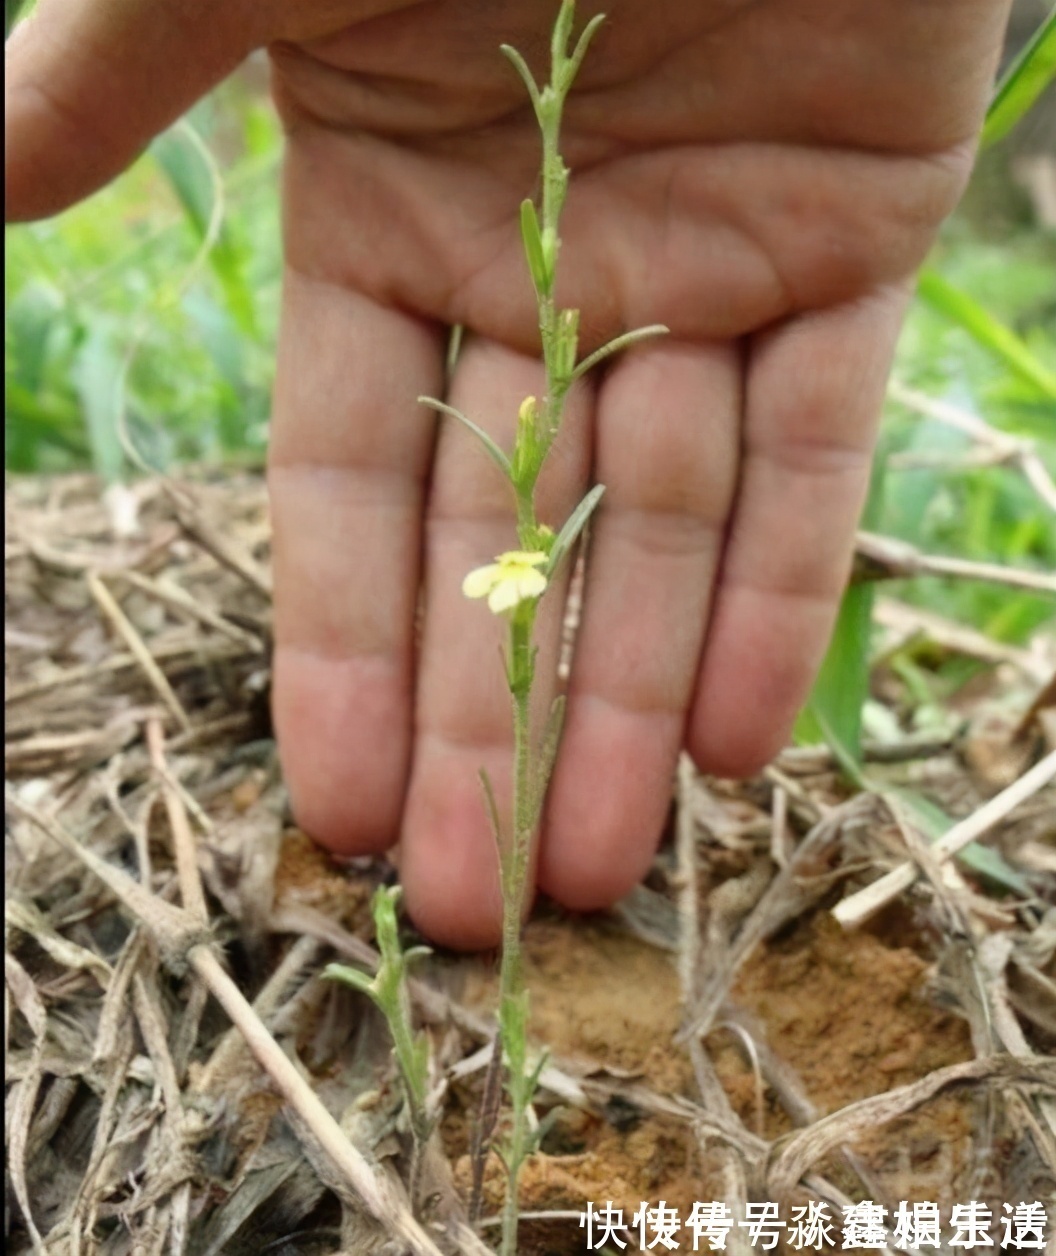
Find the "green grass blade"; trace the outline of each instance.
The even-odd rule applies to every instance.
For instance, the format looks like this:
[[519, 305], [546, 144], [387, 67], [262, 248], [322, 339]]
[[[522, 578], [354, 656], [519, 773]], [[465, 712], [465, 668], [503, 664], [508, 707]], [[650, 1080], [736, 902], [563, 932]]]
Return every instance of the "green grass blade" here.
[[847, 776], [860, 784], [862, 711], [869, 691], [869, 647], [873, 600], [873, 586], [865, 583], [851, 585], [844, 594], [832, 639], [808, 701], [795, 724], [795, 740], [801, 744], [828, 744]]
[[83, 407], [94, 470], [108, 484], [120, 480], [125, 464], [125, 458], [118, 431], [117, 417], [125, 365], [108, 335], [100, 330], [92, 330], [79, 351], [73, 369], [74, 383]]
[[959, 326], [1018, 377], [1031, 385], [1046, 399], [1056, 401], [1056, 374], [1040, 362], [1027, 345], [1017, 334], [994, 317], [971, 296], [951, 283], [933, 269], [927, 268], [919, 275], [917, 289], [919, 296], [934, 309]]
[[[209, 237], [215, 215], [222, 212], [222, 188], [205, 143], [185, 118], [181, 123], [155, 139], [150, 150], [172, 187], [199, 241], [204, 243]], [[245, 257], [232, 236], [229, 224], [222, 220], [206, 258], [221, 287], [228, 312], [245, 335], [255, 339], [258, 332], [254, 299], [245, 274]]]
[[987, 113], [981, 137], [981, 146], [986, 147], [1003, 138], [1032, 107], [1044, 90], [1056, 75], [1056, 5], [1000, 81]]

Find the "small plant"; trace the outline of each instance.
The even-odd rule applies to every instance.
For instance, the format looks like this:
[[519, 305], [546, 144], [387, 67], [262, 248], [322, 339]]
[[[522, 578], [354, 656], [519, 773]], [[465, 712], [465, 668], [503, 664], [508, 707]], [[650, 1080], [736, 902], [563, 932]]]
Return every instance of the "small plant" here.
[[413, 1030], [407, 978], [410, 963], [431, 952], [428, 947], [414, 947], [404, 952], [398, 937], [397, 906], [401, 893], [401, 888], [380, 886], [374, 894], [372, 905], [377, 940], [381, 961], [373, 977], [357, 969], [334, 963], [328, 964], [322, 976], [344, 982], [365, 994], [376, 1004], [388, 1023], [406, 1101], [414, 1148], [410, 1178], [410, 1197], [414, 1204], [418, 1171], [425, 1146], [433, 1130], [434, 1122], [428, 1100], [429, 1044], [427, 1034]]
[[499, 1000], [499, 1034], [512, 1117], [503, 1155], [508, 1181], [502, 1224], [502, 1256], [513, 1256], [517, 1246], [519, 1173], [538, 1136], [530, 1127], [530, 1107], [545, 1057], [530, 1061], [527, 1043], [528, 999], [522, 973], [521, 932], [527, 896], [531, 846], [540, 818], [560, 736], [564, 700], [556, 699], [540, 736], [533, 735], [530, 713], [537, 651], [533, 635], [539, 603], [602, 496], [603, 486], [594, 486], [557, 531], [537, 517], [535, 495], [540, 473], [559, 431], [566, 397], [575, 381], [613, 353], [667, 329], [656, 325], [622, 335], [577, 363], [579, 311], [556, 305], [555, 284], [560, 246], [558, 227], [570, 176], [558, 149], [564, 103], [602, 15], [592, 18], [568, 54], [574, 16], [574, 0], [563, 0], [552, 33], [550, 82], [540, 88], [520, 53], [506, 45], [502, 49], [520, 74], [531, 100], [542, 139], [541, 195], [539, 208], [528, 198], [521, 205], [520, 228], [529, 273], [536, 297], [547, 392], [541, 399], [529, 396], [520, 405], [513, 451], [508, 456], [475, 422], [439, 400], [424, 397], [419, 400], [460, 421], [478, 438], [511, 487], [515, 504], [517, 546], [467, 575], [462, 588], [467, 597], [486, 599], [490, 611], [507, 619], [506, 675], [512, 703], [514, 762], [511, 830], [504, 831], [490, 779], [481, 771], [485, 802], [498, 847], [504, 909]]

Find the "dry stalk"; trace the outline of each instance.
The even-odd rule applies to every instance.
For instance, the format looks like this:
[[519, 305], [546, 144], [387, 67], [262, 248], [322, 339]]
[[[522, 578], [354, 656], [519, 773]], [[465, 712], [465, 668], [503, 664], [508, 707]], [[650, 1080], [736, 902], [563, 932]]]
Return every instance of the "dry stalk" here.
[[921, 576], [936, 576], [996, 583], [1033, 592], [1056, 594], [1056, 577], [1039, 572], [997, 564], [976, 562], [943, 556], [925, 554], [910, 544], [898, 539], [860, 531], [856, 541], [856, 557], [858, 561], [858, 578], [864, 580], [909, 578]]
[[[5, 696], [5, 704], [8, 708], [59, 689], [67, 690], [76, 685], [96, 680], [103, 675], [114, 675], [141, 666], [137, 657], [130, 653], [118, 653], [96, 663], [73, 666], [63, 669], [52, 676], [39, 680], [11, 686]], [[243, 656], [244, 648], [233, 649], [229, 643], [213, 643], [193, 640], [157, 645], [151, 653], [155, 662], [171, 662], [191, 656], [218, 662]]]
[[[1018, 806], [1056, 778], [1056, 751], [1052, 751], [1014, 783], [991, 799], [970, 816], [956, 824], [928, 848], [935, 865], [941, 865], [964, 847], [981, 836], [1006, 817]], [[906, 861], [860, 891], [842, 900], [833, 911], [834, 917], [846, 928], [855, 927], [913, 885], [920, 871], [919, 865]]]
[[105, 616], [109, 620], [141, 667], [165, 706], [171, 713], [183, 731], [191, 731], [191, 722], [177, 696], [137, 631], [99, 576], [93, 571], [88, 571], [85, 578], [93, 597]]
[[204, 604], [171, 579], [164, 577], [152, 579], [130, 569], [124, 569], [119, 574], [120, 578], [170, 608], [189, 617], [214, 630], [245, 649], [263, 653], [265, 643], [257, 636], [236, 625]]
[[919, 1081], [851, 1104], [819, 1120], [785, 1140], [769, 1166], [768, 1186], [775, 1197], [781, 1198], [806, 1174], [811, 1166], [841, 1143], [893, 1120], [919, 1107], [947, 1087], [963, 1083], [988, 1081], [1046, 1089], [1056, 1094], [1056, 1060], [1024, 1059], [997, 1055], [945, 1067], [934, 1071]]
[[996, 461], [1018, 466], [1037, 495], [1050, 510], [1056, 511], [1056, 486], [1031, 442], [999, 431], [974, 414], [943, 400], [931, 397], [894, 380], [889, 383], [888, 392], [893, 399], [911, 410], [961, 431], [990, 452]]
[[[874, 608], [874, 621], [882, 627], [891, 630], [901, 639], [899, 644], [919, 634], [945, 649], [992, 664], [1008, 663], [1035, 683], [1044, 683], [1049, 677], [1049, 669], [1043, 661], [1025, 650], [1003, 644], [977, 631], [935, 613], [888, 598], [877, 598]], [[884, 653], [891, 653], [890, 646]]]
[[46, 833], [100, 878], [153, 935], [171, 965], [188, 965], [201, 977], [245, 1039], [249, 1049], [326, 1156], [380, 1224], [421, 1256], [441, 1256], [440, 1250], [415, 1219], [390, 1182], [376, 1175], [367, 1161], [347, 1138], [321, 1100], [264, 1026], [202, 936], [202, 923], [184, 908], [175, 908], [146, 891], [124, 871], [106, 863], [82, 846], [57, 823], [42, 816], [8, 791], [7, 800], [21, 815]]
[[171, 772], [165, 756], [163, 728], [158, 720], [148, 720], [146, 727], [146, 740], [151, 762], [160, 780], [171, 832], [181, 898], [185, 910], [203, 925], [207, 923], [208, 913], [197, 865], [197, 846], [189, 824], [181, 792]]
[[728, 990], [741, 966], [759, 943], [818, 899], [829, 888], [830, 880], [825, 876], [814, 876], [815, 866], [823, 864], [831, 847], [840, 840], [843, 826], [847, 819], [872, 803], [867, 796], [861, 795], [827, 813], [799, 844], [790, 862], [772, 881], [724, 952], [714, 956], [695, 1005], [690, 1011], [691, 1021], [678, 1035], [678, 1041], [684, 1042], [707, 1033], [726, 998]]
[[221, 565], [236, 574], [250, 587], [270, 602], [272, 595], [272, 583], [269, 573], [250, 556], [206, 522], [190, 494], [184, 486], [178, 487], [168, 479], [162, 481], [162, 487], [172, 503], [178, 521], [184, 532]]
[[47, 1013], [42, 999], [32, 979], [16, 958], [5, 950], [5, 986], [32, 1031], [33, 1045], [29, 1068], [25, 1076], [16, 1082], [8, 1099], [8, 1166], [15, 1197], [23, 1216], [35, 1253], [46, 1254], [42, 1239], [33, 1217], [26, 1177], [27, 1148], [33, 1111], [43, 1078], [42, 1058], [47, 1027]]
[[[679, 762], [677, 782], [676, 853], [678, 872], [678, 891], [679, 937], [678, 966], [684, 1015], [690, 1019], [695, 1007], [701, 949], [701, 936], [698, 896], [698, 864], [697, 839], [691, 804], [696, 772], [688, 756], [683, 754]], [[688, 1051], [705, 1110], [718, 1114], [724, 1122], [732, 1125], [741, 1124], [722, 1086], [700, 1034], [696, 1033], [689, 1038]], [[730, 1143], [723, 1143], [721, 1149], [726, 1198], [736, 1219], [743, 1220], [748, 1191], [744, 1157]], [[747, 1238], [738, 1228], [728, 1235], [732, 1252], [748, 1252]], [[701, 1137], [702, 1151], [707, 1140]]]

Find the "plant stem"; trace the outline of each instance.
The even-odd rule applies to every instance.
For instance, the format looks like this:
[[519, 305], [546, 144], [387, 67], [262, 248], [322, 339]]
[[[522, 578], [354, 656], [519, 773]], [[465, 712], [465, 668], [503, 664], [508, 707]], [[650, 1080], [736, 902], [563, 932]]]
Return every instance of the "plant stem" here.
[[[514, 723], [513, 821], [508, 843], [499, 838], [503, 903], [503, 941], [500, 974], [499, 1018], [501, 1046], [512, 1118], [506, 1149], [507, 1189], [502, 1218], [501, 1256], [516, 1256], [519, 1213], [519, 1174], [534, 1141], [528, 1116], [539, 1071], [528, 1062], [528, 997], [524, 985], [521, 935], [529, 883], [532, 843], [552, 762], [552, 749], [532, 745], [531, 696], [534, 677], [536, 600], [527, 599], [515, 608], [510, 619], [507, 669]], [[576, 69], [599, 18], [589, 25], [571, 59], [566, 51], [573, 20], [574, 0], [563, 0], [553, 29], [551, 83], [539, 89], [518, 53], [507, 50], [525, 81], [533, 102], [542, 137], [542, 191], [539, 223], [531, 203], [522, 212], [522, 232], [538, 304], [538, 319], [547, 390], [539, 413], [532, 397], [522, 406], [510, 478], [516, 493], [518, 537], [524, 551], [539, 551], [543, 532], [548, 532], [547, 555], [555, 535], [538, 527], [534, 496], [540, 470], [559, 430], [565, 399], [574, 377], [578, 312], [558, 310], [554, 293], [554, 276], [559, 248], [558, 224], [567, 193], [569, 173], [559, 150], [562, 110]]]
[[500, 974], [500, 1024], [512, 1118], [506, 1153], [508, 1180], [502, 1227], [501, 1256], [516, 1256], [519, 1210], [518, 1187], [520, 1167], [527, 1155], [527, 1110], [531, 1101], [531, 1082], [527, 1072], [527, 999], [523, 984], [521, 934], [525, 907], [531, 846], [536, 819], [532, 785], [533, 766], [530, 702], [534, 668], [533, 633], [536, 607], [530, 604], [510, 621], [508, 664], [514, 727], [514, 764], [512, 841], [502, 860], [503, 902], [503, 939]]

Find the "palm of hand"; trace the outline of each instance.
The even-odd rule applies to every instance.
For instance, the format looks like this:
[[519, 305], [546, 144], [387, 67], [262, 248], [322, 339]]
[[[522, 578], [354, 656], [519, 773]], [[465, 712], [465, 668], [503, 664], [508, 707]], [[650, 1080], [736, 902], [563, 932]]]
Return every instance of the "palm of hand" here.
[[[754, 5], [738, 12], [672, 3], [654, 7], [649, 25], [619, 4], [587, 61], [567, 112], [562, 148], [574, 174], [562, 232], [561, 302], [579, 308], [588, 348], [629, 327], [663, 321], [672, 336], [634, 352], [576, 399], [548, 484], [558, 523], [592, 474], [609, 489], [596, 530], [565, 738], [542, 841], [540, 883], [570, 906], [596, 907], [629, 888], [646, 867], [663, 820], [675, 756], [684, 739], [702, 767], [741, 772], [779, 746], [825, 644], [865, 486], [877, 410], [908, 279], [960, 189], [989, 66], [953, 84], [928, 58], [909, 65], [900, 47], [925, 33], [885, 12], [875, 23], [823, 6]], [[504, 487], [462, 432], [444, 430], [437, 443], [413, 396], [441, 389], [442, 327], [463, 323], [470, 337], [447, 389], [453, 402], [506, 439], [520, 399], [539, 388], [533, 304], [520, 250], [516, 208], [536, 178], [539, 140], [519, 82], [494, 51], [503, 37], [529, 50], [541, 40], [527, 5], [506, 5], [460, 36], [452, 5], [410, 10], [276, 55], [277, 95], [292, 136], [287, 180], [288, 340], [278, 396], [272, 477], [282, 590], [277, 716], [296, 799], [311, 829], [343, 850], [387, 844], [398, 831], [410, 911], [441, 940], [492, 941], [499, 916], [490, 844], [474, 776], [481, 763], [502, 779], [508, 718], [493, 624], [459, 597], [461, 574], [511, 543]], [[366, 572], [340, 526], [325, 540], [321, 510], [337, 523], [343, 500], [374, 559]], [[415, 672], [410, 625], [422, 530], [426, 621]], [[380, 589], [381, 569], [399, 573], [398, 589], [365, 615], [366, 588]], [[971, 39], [994, 40], [963, 12], [962, 47], [949, 40], [951, 64]], [[368, 511], [398, 480], [404, 508], [374, 516]], [[357, 590], [323, 621], [318, 604], [342, 586]], [[354, 352], [375, 337], [378, 358]]]
[[[599, 907], [630, 888], [648, 865], [666, 813], [675, 758], [684, 743], [704, 769], [748, 771], [779, 748], [823, 650], [847, 567], [885, 380], [910, 278], [965, 178], [1008, 6], [975, 0], [956, 5], [906, 0], [875, 7], [849, 0], [655, 1], [616, 0], [569, 102], [562, 149], [574, 175], [562, 228], [560, 303], [580, 308], [583, 350], [642, 323], [665, 322], [671, 336], [635, 350], [575, 394], [545, 485], [551, 522], [560, 522], [592, 477], [608, 487], [596, 525], [565, 728], [539, 853], [539, 883], [572, 907]], [[520, 250], [516, 209], [537, 178], [539, 140], [520, 84], [496, 47], [511, 42], [543, 73], [551, 8], [526, 0], [479, 5], [453, 0], [397, 8], [338, 0], [290, 9], [253, 6], [253, 35], [232, 1], [232, 48], [273, 37], [276, 97], [290, 136], [286, 177], [286, 280], [270, 474], [275, 529], [277, 730], [297, 815], [313, 835], [344, 852], [382, 849], [398, 837], [409, 911], [435, 939], [473, 946], [496, 940], [500, 915], [494, 856], [475, 777], [483, 764], [504, 794], [509, 721], [495, 624], [458, 592], [464, 572], [510, 545], [513, 529], [504, 485], [462, 431], [436, 430], [415, 396], [443, 395], [506, 441], [522, 397], [541, 390], [533, 304]], [[458, 364], [445, 384], [446, 328], [459, 323], [468, 333]], [[549, 653], [557, 658], [561, 597], [550, 604]], [[419, 586], [425, 586], [420, 641], [414, 631]]]

